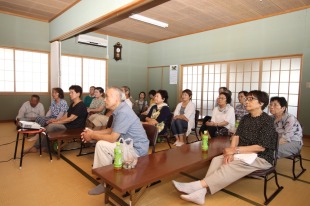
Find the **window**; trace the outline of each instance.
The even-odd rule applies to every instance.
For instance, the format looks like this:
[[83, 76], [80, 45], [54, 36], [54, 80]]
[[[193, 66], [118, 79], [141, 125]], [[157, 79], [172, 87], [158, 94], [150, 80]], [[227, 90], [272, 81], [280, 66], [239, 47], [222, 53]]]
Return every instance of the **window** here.
[[21, 50], [14, 49], [0, 48], [0, 91], [5, 92], [48, 92], [48, 53], [36, 52]]
[[100, 59], [96, 59], [80, 57], [62, 55], [61, 60], [61, 72], [60, 83], [61, 87], [65, 91], [72, 85], [79, 85], [83, 87], [85, 92], [91, 86], [99, 86], [105, 88], [106, 86], [106, 60]]
[[259, 89], [268, 93], [270, 97], [277, 96], [282, 96], [286, 98], [288, 102], [288, 112], [296, 116], [298, 111], [299, 91], [300, 84], [301, 56], [291, 56], [293, 57], [269, 58], [256, 60], [238, 61], [226, 63], [222, 63], [184, 66], [182, 68], [183, 75], [182, 82], [182, 90], [187, 88], [192, 90], [193, 94], [192, 100], [196, 105], [196, 107], [200, 112], [202, 118], [207, 115], [212, 116], [212, 111], [215, 105], [219, 87], [224, 86], [228, 88], [232, 93], [232, 105], [235, 106], [238, 102], [238, 92], [243, 90], [248, 91]]

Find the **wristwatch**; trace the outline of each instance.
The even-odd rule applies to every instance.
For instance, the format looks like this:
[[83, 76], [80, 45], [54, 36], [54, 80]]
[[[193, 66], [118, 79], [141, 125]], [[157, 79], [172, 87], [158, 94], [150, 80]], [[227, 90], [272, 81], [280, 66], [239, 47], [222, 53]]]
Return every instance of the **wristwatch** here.
[[236, 147], [236, 154], [240, 154], [240, 148], [238, 147]]

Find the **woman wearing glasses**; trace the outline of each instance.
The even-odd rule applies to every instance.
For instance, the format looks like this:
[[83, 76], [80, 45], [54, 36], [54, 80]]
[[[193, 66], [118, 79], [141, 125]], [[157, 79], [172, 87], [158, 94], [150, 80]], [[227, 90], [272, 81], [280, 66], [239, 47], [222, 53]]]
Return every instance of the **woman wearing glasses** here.
[[290, 156], [297, 153], [301, 150], [303, 143], [302, 138], [303, 134], [302, 132], [302, 128], [299, 122], [296, 117], [291, 114], [287, 113], [287, 100], [283, 97], [272, 97], [270, 101], [269, 109], [274, 118], [274, 125], [278, 134], [279, 141], [278, 158]]
[[203, 134], [206, 129], [211, 137], [215, 137], [217, 132], [218, 133], [228, 133], [228, 129], [235, 126], [235, 117], [234, 108], [230, 105], [231, 101], [231, 96], [227, 93], [223, 92], [222, 91], [217, 99], [217, 106], [213, 109], [212, 116], [211, 120], [206, 122], [205, 123], [205, 124], [201, 126], [199, 133]]
[[[269, 104], [269, 97], [267, 93], [256, 90], [249, 92], [246, 101], [246, 108], [249, 113], [242, 118], [236, 132], [236, 135], [232, 137], [230, 147], [224, 149], [223, 154], [214, 158], [213, 158], [205, 178], [201, 180], [188, 183], [183, 183], [172, 181], [177, 190], [186, 194], [181, 195], [182, 199], [201, 205], [205, 203], [205, 196], [207, 192], [207, 188], [213, 194], [234, 182], [248, 175], [257, 170], [264, 170], [271, 167], [274, 159], [274, 152], [276, 148], [277, 134], [273, 124], [273, 118], [264, 112], [263, 109]], [[239, 154], [247, 154], [247, 158], [251, 157], [251, 161], [241, 158]]]

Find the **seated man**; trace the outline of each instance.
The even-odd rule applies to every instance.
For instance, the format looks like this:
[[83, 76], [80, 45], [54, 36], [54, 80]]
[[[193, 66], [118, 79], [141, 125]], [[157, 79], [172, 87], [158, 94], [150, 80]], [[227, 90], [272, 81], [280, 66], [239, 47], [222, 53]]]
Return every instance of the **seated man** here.
[[16, 123], [18, 126], [18, 122], [21, 120], [28, 121], [33, 121], [39, 116], [43, 116], [45, 115], [45, 111], [44, 107], [42, 103], [40, 103], [40, 98], [39, 96], [34, 94], [33, 96], [32, 94], [30, 101], [28, 101], [24, 103], [23, 104], [19, 110], [18, 114], [16, 118]]
[[[94, 140], [98, 141], [96, 145], [94, 159], [93, 168], [96, 168], [112, 164], [114, 157], [114, 149], [119, 138], [121, 137], [124, 139], [130, 138], [133, 139], [133, 146], [137, 155], [142, 157], [148, 153], [149, 143], [146, 133], [138, 117], [128, 105], [124, 102], [122, 102], [122, 90], [116, 87], [112, 87], [107, 90], [105, 102], [106, 102], [106, 108], [112, 110], [113, 120], [112, 127], [110, 128], [99, 131], [95, 131], [88, 129], [84, 130], [81, 136], [82, 141], [87, 142]], [[99, 184], [98, 186], [88, 192], [88, 194], [92, 195], [96, 195], [101, 194], [105, 192], [105, 188], [103, 184]]]
[[95, 97], [94, 95], [95, 91], [95, 86], [91, 86], [89, 89], [89, 95], [87, 95], [84, 99], [84, 103], [88, 109], [88, 107], [89, 107], [92, 101]]

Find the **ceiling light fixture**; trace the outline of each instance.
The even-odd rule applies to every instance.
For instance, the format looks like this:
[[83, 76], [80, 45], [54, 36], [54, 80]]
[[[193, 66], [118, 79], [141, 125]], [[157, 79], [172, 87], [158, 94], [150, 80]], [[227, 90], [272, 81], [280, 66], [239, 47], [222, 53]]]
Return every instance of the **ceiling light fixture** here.
[[161, 27], [166, 28], [168, 27], [168, 24], [157, 20], [153, 19], [137, 14], [134, 14], [128, 17], [130, 18], [141, 21], [147, 23]]

